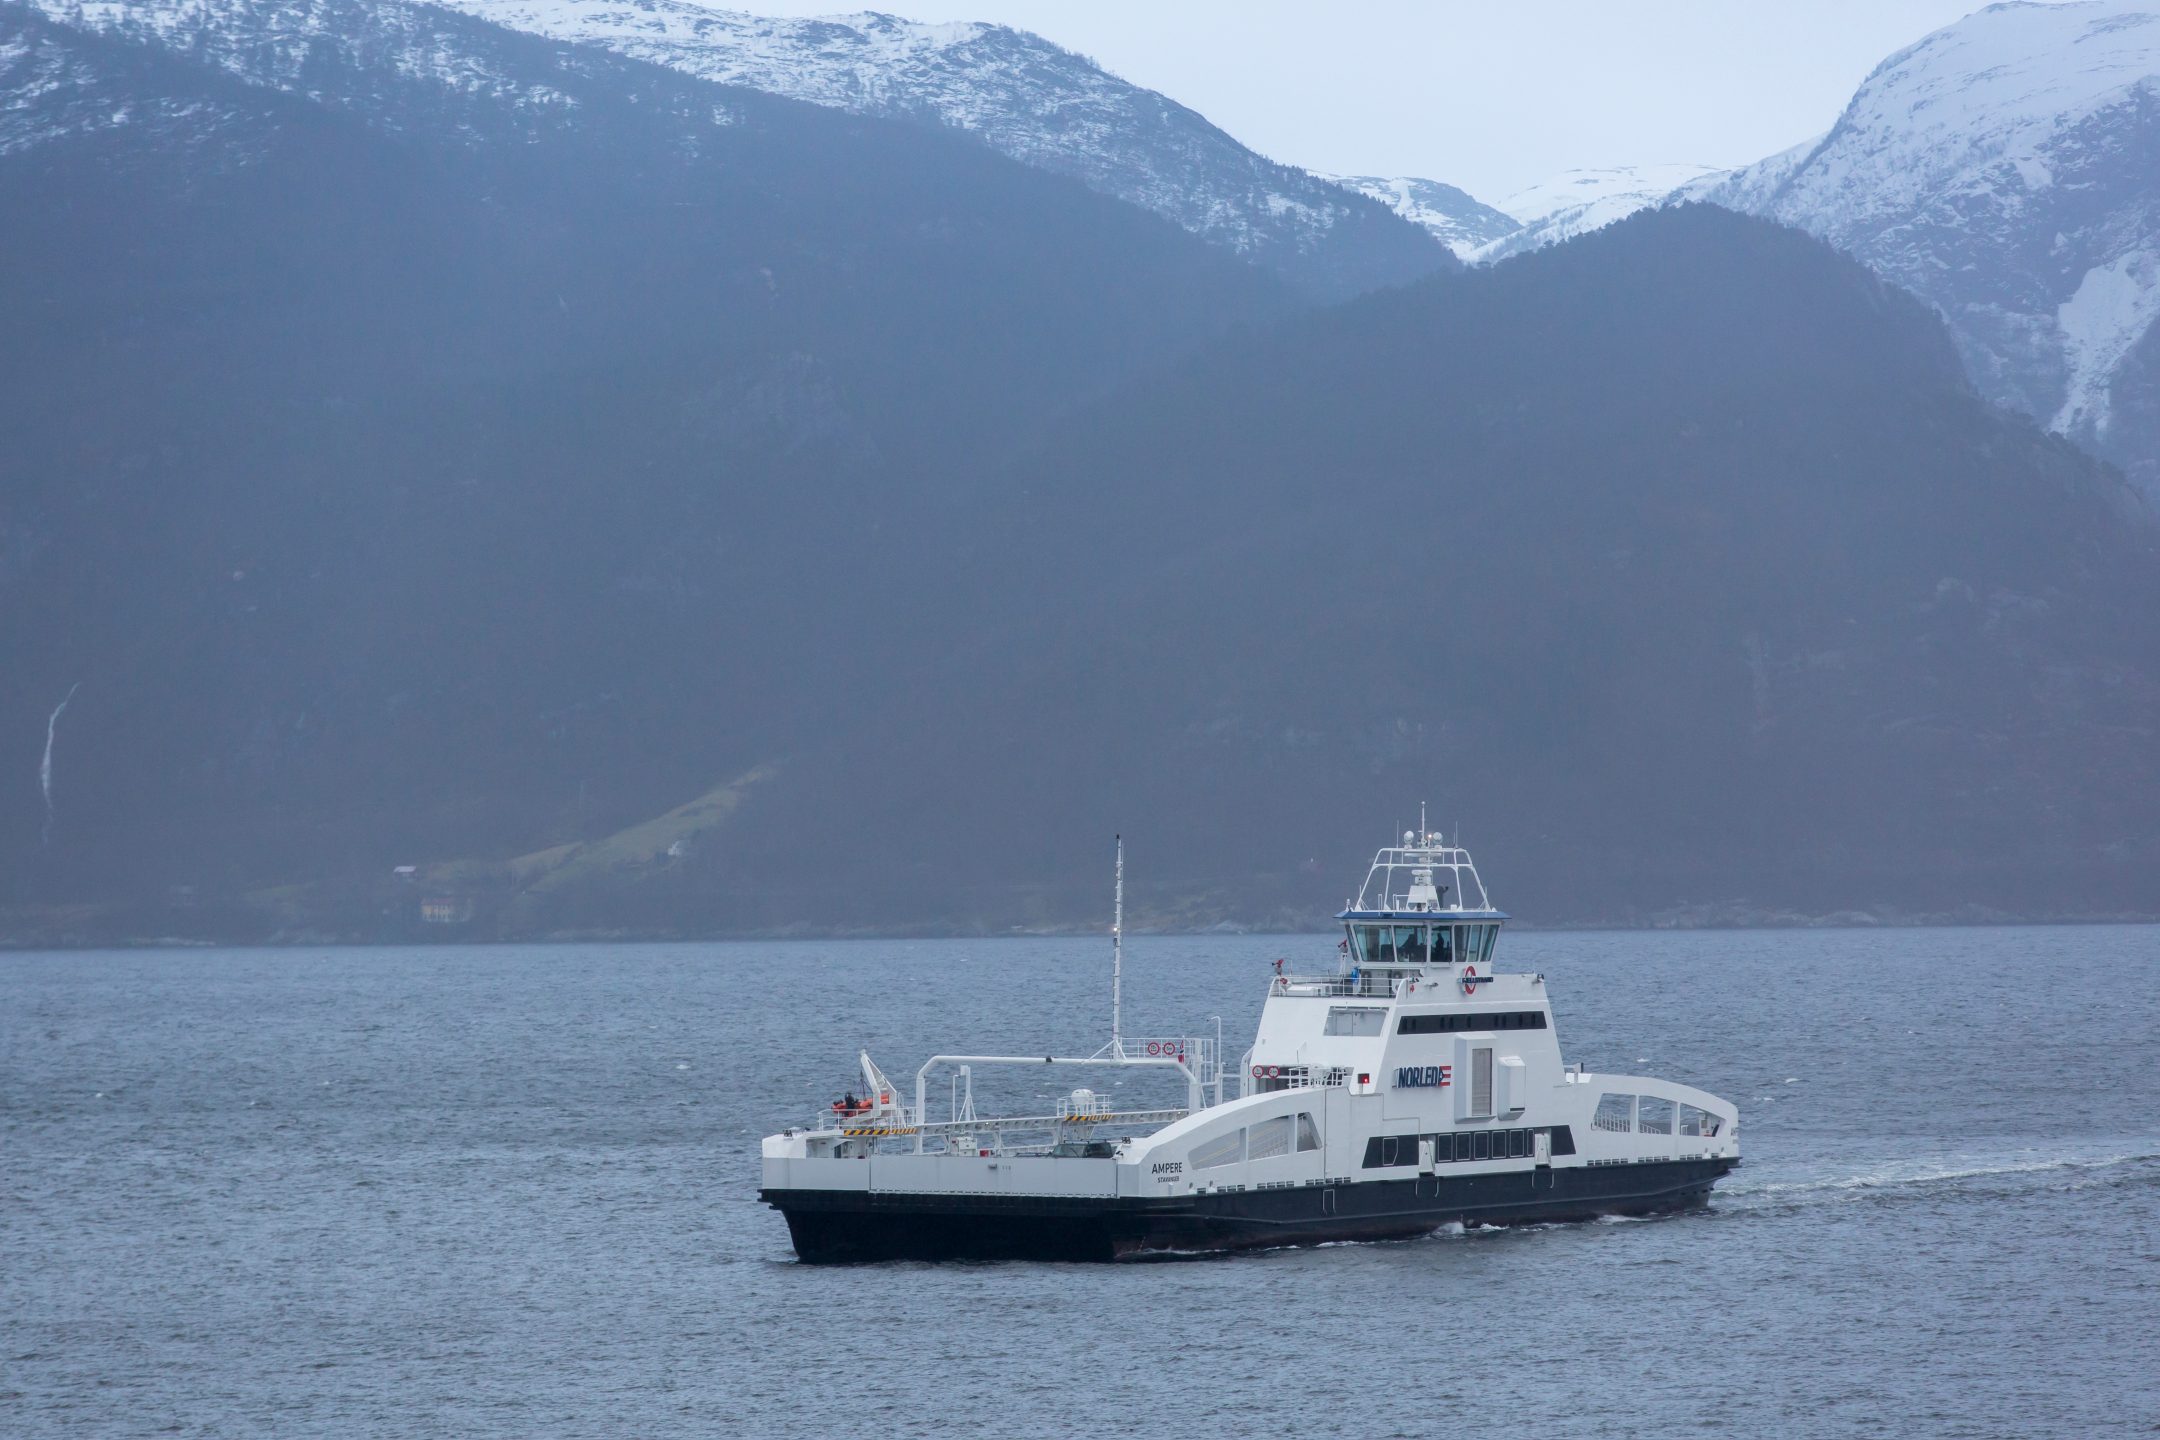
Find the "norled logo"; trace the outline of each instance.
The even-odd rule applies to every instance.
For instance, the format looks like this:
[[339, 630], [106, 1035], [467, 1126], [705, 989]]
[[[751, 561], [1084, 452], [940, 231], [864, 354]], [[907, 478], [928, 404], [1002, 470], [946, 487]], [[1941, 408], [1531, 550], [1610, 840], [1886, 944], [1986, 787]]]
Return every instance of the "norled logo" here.
[[1451, 1067], [1446, 1065], [1398, 1068], [1395, 1073], [1395, 1086], [1400, 1087], [1420, 1087], [1433, 1088], [1450, 1086], [1451, 1080]]

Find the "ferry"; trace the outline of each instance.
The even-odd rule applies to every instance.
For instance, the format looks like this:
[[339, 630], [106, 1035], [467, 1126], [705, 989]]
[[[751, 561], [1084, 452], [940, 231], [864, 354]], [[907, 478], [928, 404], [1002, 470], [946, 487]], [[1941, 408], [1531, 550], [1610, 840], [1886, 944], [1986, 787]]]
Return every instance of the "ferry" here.
[[[1421, 826], [1376, 853], [1359, 893], [1337, 917], [1345, 930], [1331, 971], [1296, 975], [1276, 961], [1252, 1047], [1228, 1066], [1219, 1034], [1130, 1038], [1122, 1033], [1123, 845], [1116, 852], [1109, 1044], [1088, 1056], [933, 1055], [916, 1071], [911, 1091], [898, 1086], [863, 1052], [860, 1084], [811, 1121], [763, 1139], [761, 1199], [784, 1215], [796, 1254], [805, 1262], [976, 1259], [1108, 1261], [1242, 1249], [1409, 1238], [1441, 1228], [1642, 1215], [1698, 1208], [1739, 1161], [1737, 1108], [1710, 1093], [1657, 1078], [1592, 1072], [1563, 1059], [1545, 976], [1497, 969], [1494, 960], [1509, 916], [1493, 907], [1468, 851]], [[973, 1111], [974, 1074], [991, 1067], [1154, 1068], [1185, 1087], [1184, 1106], [1119, 1110], [1092, 1088], [1073, 1088], [1044, 1113], [981, 1118]], [[931, 1116], [932, 1074], [948, 1088], [943, 1119]]]

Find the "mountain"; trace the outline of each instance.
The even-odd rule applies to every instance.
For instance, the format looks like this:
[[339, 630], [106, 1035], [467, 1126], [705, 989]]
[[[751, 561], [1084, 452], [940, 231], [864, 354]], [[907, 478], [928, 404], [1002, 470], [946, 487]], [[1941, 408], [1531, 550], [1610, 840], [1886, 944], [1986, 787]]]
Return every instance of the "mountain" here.
[[[948, 494], [938, 561], [879, 608], [880, 646], [916, 661], [906, 687], [863, 709], [859, 723], [744, 798], [732, 824], [678, 871], [559, 889], [531, 916], [622, 927], [659, 912], [715, 928], [824, 924], [942, 929], [1088, 923], [1100, 917], [1102, 848], [1124, 831], [1135, 915], [1151, 923], [1317, 923], [1340, 899], [1376, 835], [1404, 828], [1422, 799], [1468, 835], [1509, 909], [1542, 922], [2150, 913], [2160, 776], [2151, 723], [2160, 694], [2160, 562], [2117, 474], [1975, 396], [1939, 320], [1920, 303], [1809, 237], [1708, 206], [1645, 213], [1559, 248], [1320, 313], [1213, 347], [1061, 424], [1033, 453]], [[863, 863], [832, 884], [833, 816]]]
[[670, 0], [444, 0], [454, 8], [504, 26], [591, 45], [705, 78], [864, 114], [955, 128], [1024, 163], [1078, 179], [1096, 190], [1162, 215], [1180, 227], [1278, 273], [1313, 295], [1335, 299], [1453, 267], [1419, 228], [1302, 170], [1266, 160], [1180, 104], [1123, 80], [1031, 33], [982, 23], [924, 24], [873, 13], [800, 20], [766, 18]]
[[1195, 920], [1262, 913], [1267, 897], [1297, 897], [1308, 921], [1336, 902], [1374, 834], [1403, 828], [1420, 799], [1465, 829], [1514, 911], [1543, 919], [2149, 910], [2160, 774], [2151, 721], [2160, 697], [2160, 565], [2149, 533], [2122, 525], [2123, 483], [2097, 461], [1998, 412], [1970, 391], [1941, 323], [1919, 303], [1808, 237], [1707, 206], [1644, 213], [1567, 245], [1299, 320], [1263, 340], [1204, 352], [1143, 391], [1106, 399], [969, 509], [988, 536], [951, 570], [950, 610], [995, 617], [986, 634], [925, 629], [907, 648], [944, 654], [905, 706], [747, 811], [730, 858], [751, 904], [809, 905], [788, 879], [808, 854], [785, 815], [845, 812], [881, 865], [864, 911], [901, 914], [965, 880], [969, 914], [1086, 914], [1097, 840], [1122, 827], [1145, 907]]
[[937, 127], [810, 104], [431, 8], [362, 0], [231, 0], [130, 7], [0, 4], [0, 757], [0, 933], [12, 939], [683, 935], [778, 929], [993, 930], [1098, 920], [1106, 837], [1130, 841], [1135, 924], [1311, 923], [1419, 799], [1475, 843], [1509, 907], [1536, 921], [2149, 913], [2155, 862], [2160, 565], [2117, 472], [1974, 395], [1942, 322], [1919, 301], [1800, 232], [1705, 205], [1648, 213], [1522, 258], [1315, 310], [1287, 283], [1141, 209]]
[[2160, 162], [2160, 6], [2149, 0], [2084, 0], [2067, 4], [1999, 4], [1969, 16], [1889, 58], [1864, 82], [1827, 136], [1732, 175], [1688, 188], [1688, 195], [1808, 229], [1929, 301], [1944, 314], [1972, 376], [1985, 393], [2114, 460], [2160, 501]]
[[1437, 181], [1411, 177], [1323, 176], [1337, 184], [1385, 204], [1397, 214], [1429, 231], [1461, 259], [1468, 260], [1477, 250], [1521, 228], [1521, 221], [1482, 203], [1458, 188]]
[[0, 3], [0, 391], [0, 752], [20, 758], [0, 770], [0, 903], [111, 908], [200, 895], [204, 927], [279, 911], [287, 885], [355, 884], [342, 924], [370, 924], [373, 880], [410, 858], [518, 857], [614, 832], [741, 780], [856, 719], [920, 663], [877, 644], [879, 605], [935, 554], [923, 516], [970, 470], [999, 463], [1052, 417], [1230, 329], [1267, 323], [1294, 304], [1286, 286], [1148, 214], [944, 132], [849, 115], [500, 29], [444, 10], [348, 0], [86, 10], [94, 32]]
[[1487, 243], [1468, 258], [1481, 263], [1506, 258], [1594, 231], [1662, 201], [1680, 187], [1719, 173], [1714, 167], [1686, 164], [1572, 169], [1509, 196], [1498, 207], [1516, 222], [1516, 227]]

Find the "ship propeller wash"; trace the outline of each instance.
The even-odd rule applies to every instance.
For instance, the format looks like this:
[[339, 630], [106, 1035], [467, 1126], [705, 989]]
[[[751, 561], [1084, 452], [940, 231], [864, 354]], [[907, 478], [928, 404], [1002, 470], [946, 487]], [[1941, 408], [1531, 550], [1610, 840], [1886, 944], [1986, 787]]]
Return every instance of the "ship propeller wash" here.
[[[1421, 827], [1377, 853], [1359, 894], [1338, 917], [1346, 931], [1332, 972], [1271, 975], [1254, 1044], [1229, 1068], [1218, 1036], [1127, 1039], [1122, 1028], [1122, 845], [1118, 860], [1110, 1042], [1091, 1056], [932, 1055], [904, 1092], [862, 1054], [862, 1086], [811, 1123], [764, 1139], [761, 1198], [785, 1215], [797, 1254], [806, 1261], [975, 1258], [1114, 1260], [1157, 1254], [1409, 1237], [1441, 1227], [1643, 1214], [1696, 1207], [1739, 1161], [1737, 1111], [1728, 1101], [1671, 1081], [1597, 1073], [1563, 1062], [1544, 977], [1493, 968], [1506, 915], [1492, 906], [1468, 851]], [[1116, 1111], [1105, 1096], [1077, 1087], [1043, 1114], [983, 1118], [974, 1112], [973, 1079], [985, 1067], [1155, 1068], [1184, 1083], [1184, 1106]], [[947, 1086], [945, 1119], [930, 1118], [930, 1079], [939, 1070]]]

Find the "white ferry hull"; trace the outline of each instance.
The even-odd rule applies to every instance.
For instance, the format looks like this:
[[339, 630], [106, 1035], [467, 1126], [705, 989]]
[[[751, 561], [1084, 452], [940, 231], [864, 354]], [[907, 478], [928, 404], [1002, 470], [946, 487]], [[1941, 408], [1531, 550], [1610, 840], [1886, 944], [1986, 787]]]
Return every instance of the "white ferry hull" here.
[[1254, 1189], [1143, 1198], [1058, 1195], [966, 1195], [885, 1191], [767, 1188], [760, 1195], [786, 1217], [797, 1256], [810, 1263], [967, 1259], [1107, 1261], [1337, 1242], [1411, 1238], [1451, 1224], [1508, 1225], [1675, 1212], [1703, 1207], [1715, 1182], [1739, 1163], [1736, 1156], [1719, 1156]]

